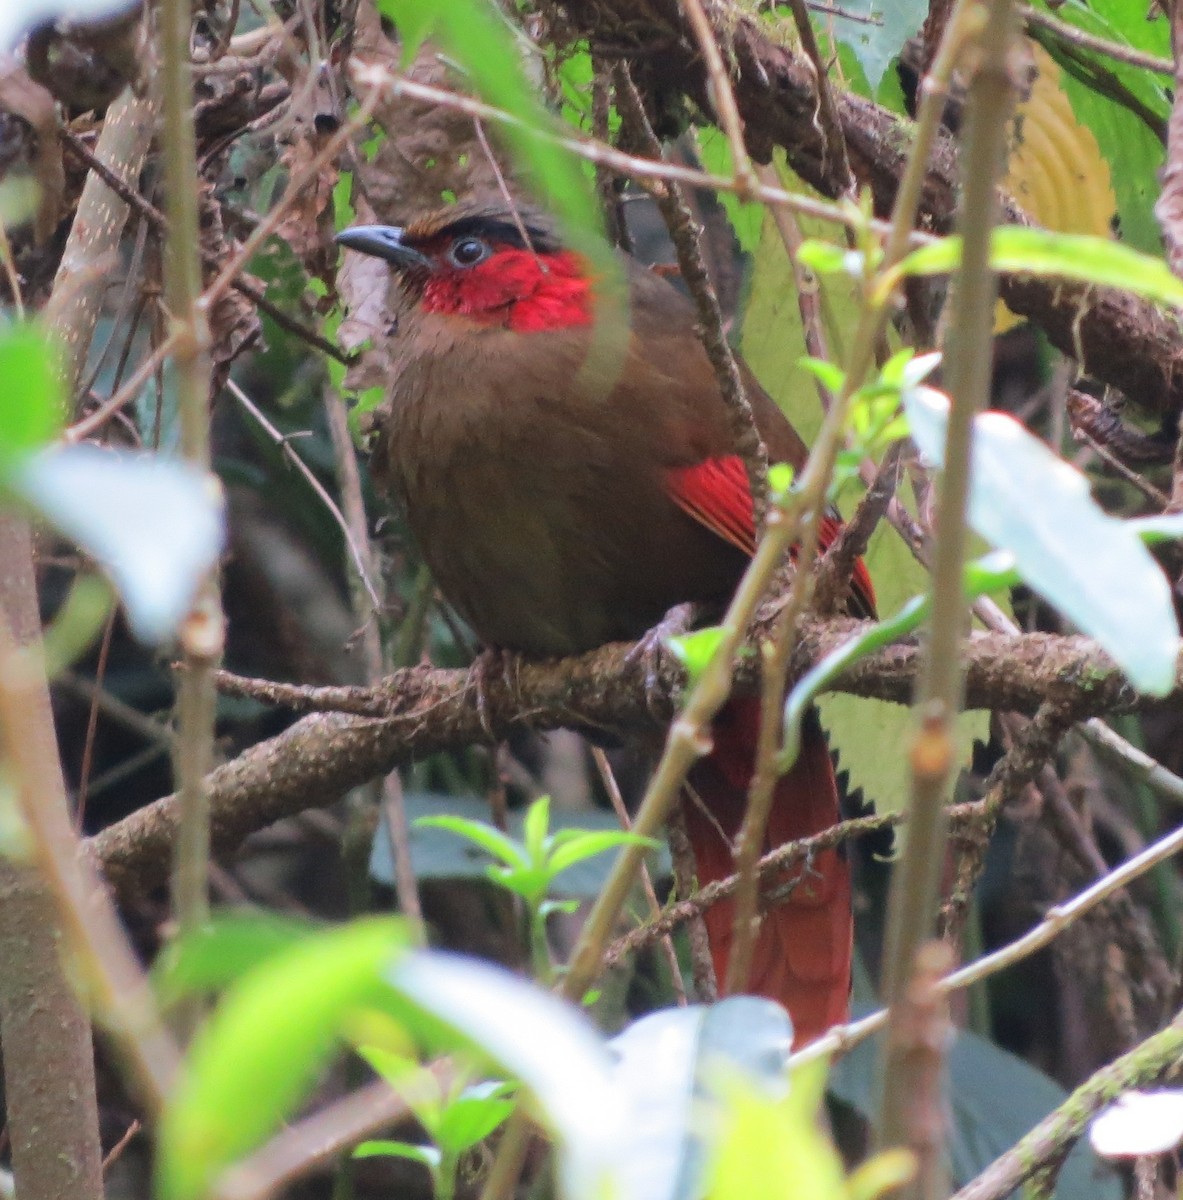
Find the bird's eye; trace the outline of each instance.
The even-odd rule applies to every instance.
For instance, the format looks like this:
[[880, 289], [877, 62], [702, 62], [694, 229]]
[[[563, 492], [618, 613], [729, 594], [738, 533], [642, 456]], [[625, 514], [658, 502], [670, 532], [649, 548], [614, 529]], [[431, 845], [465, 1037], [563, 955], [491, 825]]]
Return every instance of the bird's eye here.
[[458, 239], [454, 242], [449, 252], [449, 257], [456, 266], [463, 267], [471, 267], [484, 260], [489, 255], [490, 251], [486, 243], [479, 239], [470, 237]]

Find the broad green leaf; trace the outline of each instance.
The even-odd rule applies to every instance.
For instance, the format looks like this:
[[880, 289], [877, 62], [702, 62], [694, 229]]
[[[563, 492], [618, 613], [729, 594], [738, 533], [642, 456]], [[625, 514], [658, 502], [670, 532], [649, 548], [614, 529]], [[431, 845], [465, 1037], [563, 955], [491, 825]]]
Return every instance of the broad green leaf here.
[[[1163, 572], [1130, 525], [1107, 514], [1092, 499], [1086, 479], [1009, 416], [991, 411], [976, 418], [968, 522], [986, 541], [1013, 554], [1021, 578], [1076, 625], [1099, 642], [1141, 692], [1163, 695], [1173, 686], [1180, 639], [1169, 586]], [[939, 465], [943, 456], [948, 399], [933, 389], [921, 387], [904, 398], [914, 441], [927, 459]]]
[[204, 1194], [219, 1174], [281, 1125], [306, 1094], [354, 1015], [366, 1007], [382, 1007], [389, 990], [383, 978], [406, 945], [404, 926], [394, 918], [369, 918], [315, 934], [266, 958], [231, 987], [191, 1045], [185, 1068], [160, 1120], [156, 1170], [158, 1194], [166, 1200], [192, 1200]]
[[314, 932], [318, 927], [307, 922], [265, 913], [233, 913], [217, 916], [212, 923], [186, 937], [169, 943], [157, 958], [152, 970], [152, 979], [160, 1005], [166, 1007], [196, 992], [221, 990], [274, 955], [295, 945]]
[[622, 1200], [687, 1200], [701, 1195], [712, 1132], [718, 1117], [714, 1094], [721, 1070], [740, 1074], [782, 1091], [793, 1028], [786, 1012], [777, 1004], [759, 997], [730, 997], [713, 1006], [692, 1006], [655, 1012], [637, 1021], [610, 1042], [618, 1060], [614, 1076], [624, 1114], [624, 1132], [618, 1150], [622, 1181]]
[[560, 1173], [565, 1196], [573, 1200], [602, 1200], [611, 1177], [622, 1129], [607, 1050], [593, 1026], [578, 1010], [501, 968], [451, 954], [424, 951], [407, 954], [387, 975], [391, 986], [408, 1007], [408, 1022], [417, 1014], [432, 1028], [445, 1025], [509, 1076], [518, 1079], [538, 1103], [540, 1118], [558, 1140]]
[[24, 460], [8, 479], [6, 485], [107, 570], [123, 599], [132, 633], [145, 642], [159, 644], [171, 636], [190, 609], [198, 583], [216, 564], [224, 542], [223, 500], [217, 480], [184, 463], [149, 454], [106, 451], [81, 445], [46, 451]]
[[859, 660], [896, 641], [919, 627], [927, 616], [930, 608], [927, 596], [918, 596], [909, 601], [893, 618], [872, 623], [817, 663], [792, 688], [784, 707], [784, 744], [777, 761], [778, 770], [784, 773], [794, 764], [800, 752], [801, 722], [808, 708], [816, 699], [820, 692]]
[[0, 470], [12, 464], [12, 460], [42, 448], [56, 436], [61, 426], [63, 414], [63, 400], [51, 349], [44, 334], [33, 325], [24, 324], [9, 327], [0, 334], [0, 395]]
[[[905, 747], [913, 729], [913, 714], [907, 706], [836, 692], [827, 692], [818, 698], [817, 706], [832, 748], [837, 751], [839, 772], [846, 772], [848, 789], [861, 789], [879, 812], [905, 811], [910, 801], [910, 776]], [[930, 587], [930, 577], [895, 530], [883, 521], [872, 536], [864, 561], [874, 582], [879, 613], [894, 614]], [[982, 711], [959, 712], [956, 723], [959, 762], [967, 762], [975, 741], [985, 741], [989, 733], [989, 713]], [[896, 831], [897, 845], [906, 840], [906, 825]]]
[[485, 822], [452, 815], [419, 817], [415, 822], [416, 828], [434, 828], [448, 831], [482, 848], [491, 856], [512, 867], [527, 868], [530, 861], [522, 845]]
[[[995, 230], [992, 241], [991, 264], [997, 271], [1059, 277], [1096, 285], [1119, 288], [1164, 305], [1183, 307], [1183, 283], [1163, 261], [1108, 239], [1084, 235], [1052, 233], [1044, 230], [1005, 225]], [[904, 275], [945, 274], [957, 269], [961, 255], [960, 235], [945, 238], [915, 250], [903, 260], [899, 268]]]

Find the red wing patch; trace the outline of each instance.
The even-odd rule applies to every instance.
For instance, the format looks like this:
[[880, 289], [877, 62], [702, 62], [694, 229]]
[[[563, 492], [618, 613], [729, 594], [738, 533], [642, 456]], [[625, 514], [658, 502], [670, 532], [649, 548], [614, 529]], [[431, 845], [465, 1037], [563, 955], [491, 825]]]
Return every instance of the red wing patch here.
[[[742, 460], [737, 454], [707, 459], [693, 466], [672, 468], [666, 471], [667, 486], [671, 497], [684, 512], [747, 555], [755, 554], [755, 536], [753, 509], [746, 471]], [[875, 616], [875, 595], [869, 574], [861, 559], [856, 562], [851, 579], [853, 606], [862, 616]], [[820, 548], [824, 551], [837, 536], [842, 522], [828, 514], [823, 517], [820, 530]]]
[[668, 490], [675, 503], [690, 516], [747, 555], [755, 554], [755, 534], [753, 508], [746, 471], [742, 459], [737, 455], [707, 459], [692, 466], [669, 469], [666, 474]]

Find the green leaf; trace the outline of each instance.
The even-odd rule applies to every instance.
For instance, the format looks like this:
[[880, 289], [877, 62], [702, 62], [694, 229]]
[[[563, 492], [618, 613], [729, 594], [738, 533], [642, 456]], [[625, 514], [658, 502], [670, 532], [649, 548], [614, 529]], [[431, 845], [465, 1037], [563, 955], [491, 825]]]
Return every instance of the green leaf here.
[[866, 265], [864, 255], [860, 252], [823, 240], [810, 238], [804, 241], [798, 251], [798, 258], [801, 264], [820, 275], [845, 274], [857, 279], [864, 278]]
[[551, 877], [544, 863], [519, 868], [491, 865], [486, 872], [487, 877], [496, 883], [521, 896], [531, 908], [536, 908], [546, 895], [551, 883]]
[[84, 444], [41, 452], [22, 461], [7, 481], [8, 487], [105, 568], [121, 594], [132, 632], [143, 641], [157, 645], [170, 637], [189, 610], [198, 584], [217, 563], [224, 541], [223, 495], [215, 478], [181, 462], [149, 454], [111, 452]]
[[105, 580], [95, 575], [81, 574], [75, 577], [66, 598], [43, 635], [43, 644], [46, 674], [52, 680], [82, 657], [97, 640], [110, 616], [114, 601], [112, 591]]
[[551, 853], [547, 861], [548, 870], [552, 877], [574, 864], [625, 845], [640, 845], [656, 851], [661, 844], [654, 839], [640, 836], [626, 831], [582, 832], [571, 830], [555, 835], [554, 840], [557, 846]]
[[33, 325], [23, 324], [10, 327], [0, 335], [0, 392], [3, 396], [3, 413], [0, 419], [0, 467], [24, 455], [40, 449], [57, 436], [61, 426], [63, 414], [62, 393], [52, 354], [44, 334]]
[[870, 90], [869, 95], [873, 98], [891, 62], [899, 56], [905, 42], [918, 31], [928, 11], [926, 0], [890, 0], [889, 4], [880, 0], [845, 0], [831, 16], [815, 20], [824, 32], [831, 33], [838, 42], [851, 48], [866, 75]]
[[503, 969], [476, 960], [439, 952], [419, 951], [401, 958], [387, 978], [405, 1005], [405, 1019], [412, 1025], [417, 1015], [433, 1031], [443, 1025], [528, 1089], [540, 1106], [542, 1123], [552, 1131], [559, 1144], [559, 1165], [564, 1195], [574, 1200], [601, 1200], [611, 1177], [620, 1131], [620, 1115], [613, 1090], [608, 1053], [592, 1023], [576, 1009]]
[[795, 476], [795, 472], [790, 463], [774, 463], [769, 466], [767, 474], [768, 484], [771, 502], [782, 503], [789, 497]]
[[528, 861], [533, 866], [542, 866], [546, 860], [550, 802], [549, 796], [543, 796], [529, 805], [524, 819], [523, 828], [525, 848]]
[[[409, 791], [404, 800], [412, 823], [410, 838], [412, 864], [418, 879], [487, 879], [487, 857], [469, 842], [456, 838], [449, 830], [419, 824], [417, 818], [422, 814], [461, 816], [487, 826], [488, 806], [486, 802], [460, 796], [448, 796]], [[549, 880], [549, 891], [553, 894], [593, 899], [603, 889], [612, 861], [609, 857], [580, 861]], [[567, 833], [608, 832], [615, 834], [621, 832], [618, 820], [613, 813], [598, 809], [573, 811], [555, 808], [550, 815], [551, 828], [562, 832], [552, 834], [552, 845], [562, 845]], [[375, 834], [371, 854], [370, 871], [373, 878], [389, 886], [394, 882], [389, 836], [383, 824]], [[670, 871], [668, 851], [663, 843], [655, 853], [654, 870], [660, 874]], [[508, 813], [511, 836], [520, 838], [524, 815], [521, 809]]]
[[818, 1117], [827, 1063], [817, 1060], [794, 1072], [787, 1094], [777, 1094], [736, 1076], [722, 1081], [723, 1110], [718, 1119], [718, 1139], [710, 1171], [712, 1200], [782, 1200], [785, 1179], [793, 1180], [793, 1200], [847, 1200], [841, 1159], [823, 1132]]
[[927, 617], [930, 607], [928, 597], [918, 596], [911, 600], [891, 619], [873, 623], [823, 658], [794, 685], [785, 702], [783, 721], [784, 746], [777, 759], [777, 770], [784, 774], [799, 756], [801, 740], [801, 722], [810, 705], [825, 688], [858, 661], [914, 631]]
[[798, 365], [805, 371], [819, 380], [830, 393], [836, 394], [842, 391], [845, 383], [845, 373], [837, 364], [809, 356], [803, 356], [798, 361]]
[[[1052, 55], [1062, 69], [1060, 83], [1076, 118], [1092, 132], [1109, 167], [1112, 186], [1117, 201], [1121, 240], [1147, 253], [1156, 254], [1161, 251], [1161, 232], [1152, 210], [1160, 191], [1157, 179], [1165, 158], [1165, 144], [1154, 126], [1164, 127], [1170, 114], [1169, 80], [1138, 67], [1069, 47], [1058, 38], [1031, 25], [1027, 31]], [[1053, 7], [1040, 1], [1036, 6], [1075, 26], [1114, 43], [1129, 45], [1170, 59], [1169, 21], [1146, 19], [1146, 14], [1124, 0], [1068, 0]], [[1106, 75], [1128, 91], [1143, 115], [1103, 91], [1109, 86]]]
[[[1012, 553], [1021, 578], [1083, 631], [1100, 642], [1138, 689], [1152, 695], [1165, 695], [1173, 686], [1180, 639], [1169, 586], [1162, 571], [1131, 526], [1105, 513], [1090, 496], [1087, 480], [1008, 415], [991, 412], [975, 418], [969, 524], [991, 544]], [[919, 388], [904, 397], [913, 437], [923, 456], [938, 465], [942, 461], [949, 401], [933, 389]]]
[[403, 924], [392, 918], [370, 918], [314, 934], [267, 958], [235, 983], [193, 1041], [181, 1076], [160, 1120], [156, 1169], [158, 1194], [166, 1200], [193, 1200], [204, 1195], [219, 1173], [274, 1131], [304, 1097], [353, 1016], [365, 1006], [379, 1006], [389, 991], [383, 977], [407, 943]]
[[623, 1134], [618, 1149], [623, 1195], [630, 1200], [688, 1200], [702, 1195], [706, 1163], [719, 1115], [716, 1092], [721, 1069], [783, 1092], [786, 1059], [792, 1042], [792, 1024], [781, 1006], [761, 998], [740, 996], [728, 998], [711, 1007], [696, 1006], [658, 1011], [636, 1021], [610, 1043], [617, 1056], [615, 1080], [623, 1113]]
[[[759, 242], [765, 213], [763, 205], [742, 201], [734, 192], [722, 191], [717, 194], [727, 214], [741, 251], [748, 255], [754, 253]], [[730, 141], [722, 131], [712, 126], [695, 126], [694, 131], [697, 137], [699, 154], [704, 169], [709, 173], [725, 178], [734, 178], [735, 173]]]
[[434, 1146], [387, 1140], [371, 1140], [360, 1143], [353, 1151], [353, 1158], [384, 1157], [397, 1157], [417, 1162], [434, 1172], [441, 1165], [442, 1157], [441, 1152]]
[[441, 1147], [450, 1154], [458, 1155], [476, 1145], [492, 1134], [511, 1114], [515, 1106], [513, 1095], [515, 1084], [507, 1081], [488, 1081], [469, 1086], [444, 1109], [434, 1134]]
[[308, 922], [269, 914], [253, 913], [219, 914], [214, 921], [189, 935], [168, 943], [158, 956], [151, 973], [158, 1000], [163, 1007], [168, 1007], [185, 997], [196, 993], [222, 989], [276, 954], [300, 943], [319, 927]]
[[667, 643], [670, 650], [687, 671], [691, 685], [699, 679], [717, 652], [722, 641], [723, 631], [721, 627], [712, 626], [685, 634], [670, 637]]
[[414, 823], [417, 828], [436, 828], [446, 830], [484, 849], [489, 855], [514, 868], [528, 868], [530, 860], [523, 846], [487, 823], [451, 815], [421, 817]]
[[[1174, 275], [1165, 262], [1114, 241], [1094, 236], [1055, 233], [1035, 228], [1004, 226], [993, 232], [990, 263], [997, 271], [1065, 278], [1100, 286], [1112, 286], [1164, 305], [1183, 307], [1183, 281]], [[957, 269], [961, 256], [961, 237], [952, 236], [916, 249], [898, 267], [903, 275], [945, 274]]]

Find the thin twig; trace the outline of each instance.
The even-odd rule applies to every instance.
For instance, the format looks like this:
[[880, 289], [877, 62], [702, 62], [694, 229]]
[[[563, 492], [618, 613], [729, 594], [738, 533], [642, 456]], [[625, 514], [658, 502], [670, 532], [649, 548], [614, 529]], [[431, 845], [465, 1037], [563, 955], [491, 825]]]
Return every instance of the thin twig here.
[[[592, 755], [602, 783], [623, 829], [631, 832], [632, 824], [611, 765], [603, 748], [592, 745]], [[666, 935], [660, 939], [670, 972], [671, 982], [679, 1006], [685, 1006], [688, 1002], [677, 953], [670, 936]], [[652, 916], [656, 919], [660, 918], [662, 908], [655, 889], [648, 863], [641, 867], [641, 881]]]
[[[338, 482], [344, 506], [343, 525], [355, 566], [355, 575], [351, 580], [351, 598], [356, 619], [361, 624], [360, 641], [367, 681], [374, 685], [393, 664], [383, 643], [378, 618], [382, 606], [371, 579], [378, 569], [378, 561], [370, 539], [361, 478], [343, 401], [334, 389], [326, 397], [326, 417], [334, 452]], [[398, 772], [389, 772], [382, 779], [379, 790], [391, 851], [397, 900], [401, 911], [420, 938], [424, 937], [423, 913], [410, 848], [410, 836], [402, 783]]]
[[44, 672], [35, 649], [17, 650], [6, 622], [0, 621], [0, 732], [24, 822], [29, 830], [41, 876], [53, 893], [68, 944], [75, 954], [97, 1013], [118, 1041], [133, 1075], [141, 1100], [154, 1118], [159, 1113], [171, 1089], [179, 1063], [177, 1048], [161, 1023], [143, 972], [126, 938], [106, 889], [99, 883], [64, 811], [58, 817], [44, 800], [56, 790], [45, 774], [54, 768], [55, 756], [45, 753], [45, 740], [33, 725], [43, 707], [36, 690], [44, 686]]
[[289, 438], [275, 426], [232, 378], [227, 378], [226, 385], [231, 394], [239, 404], [258, 424], [286, 458], [304, 478], [326, 509], [341, 532], [358, 576], [375, 611], [381, 609], [381, 602], [358, 544], [343, 513], [311, 469], [295, 451]]
[[[157, 33], [162, 61], [156, 80], [160, 97], [168, 237], [163, 249], [165, 293], [174, 344], [181, 455], [199, 471], [208, 472], [210, 465], [211, 334], [206, 309], [199, 304], [201, 286], [199, 202], [200, 186], [196, 160], [196, 137], [192, 117], [194, 98], [189, 57], [192, 11], [188, 0], [161, 0]], [[205, 780], [213, 761], [216, 695], [211, 676], [224, 647], [224, 619], [216, 574], [211, 570], [198, 586], [193, 606], [177, 634], [187, 668], [179, 679], [177, 700], [178, 730], [175, 770], [181, 818], [175, 852], [172, 882], [173, 913], [181, 936], [196, 932], [208, 919], [209, 805]]]
[[989, 842], [999, 812], [1031, 782], [1054, 751], [1072, 723], [1072, 716], [1061, 706], [1049, 702], [1044, 704], [1033, 719], [1019, 726], [1017, 716], [1008, 727], [1012, 734], [1011, 744], [1006, 754], [996, 763], [984, 785], [984, 794], [978, 805], [980, 819], [960, 830], [956, 838], [961, 848], [955, 881], [940, 913], [940, 935], [955, 943], [959, 940], [975, 887], [984, 863]]
[[313, 157], [289, 177], [283, 195], [245, 239], [234, 258], [224, 266], [218, 275], [202, 294], [200, 303], [207, 313], [243, 271], [263, 244], [277, 229], [292, 205], [297, 202], [304, 190], [315, 181], [319, 173], [368, 121], [380, 96], [379, 89], [373, 88], [368, 91], [355, 113], [338, 128]]
[[[902, 825], [906, 819], [903, 813], [895, 812], [843, 821], [820, 833], [784, 844], [763, 856], [755, 867], [760, 880], [778, 879], [793, 866], [810, 861], [823, 850], [831, 849], [853, 838], [874, 834]], [[659, 919], [636, 928], [611, 943], [605, 954], [605, 966], [615, 966], [627, 955], [648, 945], [687, 922], [698, 918], [711, 907], [736, 893], [741, 878], [737, 872], [722, 879], [714, 881], [666, 908]]]
[[1029, 5], [1019, 5], [1019, 13], [1027, 29], [1041, 29], [1051, 34], [1058, 40], [1081, 49], [1094, 51], [1119, 62], [1169, 76], [1174, 76], [1175, 68], [1172, 61], [1140, 50], [1135, 47], [1121, 44], [1096, 36]]
[[[129, 187], [90, 151], [78, 137], [67, 130], [62, 130], [60, 136], [64, 147], [92, 170], [126, 203], [133, 208], [159, 233], [164, 233], [166, 226], [164, 215], [135, 189]], [[261, 289], [240, 275], [234, 279], [232, 286], [251, 301], [283, 329], [345, 365], [351, 365], [353, 358], [314, 330], [269, 301]], [[220, 267], [220, 259], [202, 250], [203, 264], [208, 268]]]
[[939, 985], [954, 963], [952, 948], [945, 942], [933, 939], [922, 944], [916, 953], [914, 970], [891, 1022], [892, 1055], [902, 1076], [900, 1091], [908, 1096], [903, 1144], [915, 1155], [915, 1182], [909, 1185], [919, 1200], [945, 1200], [944, 1173], [945, 1144], [950, 1118], [944, 1096], [944, 1072], [946, 1059], [954, 1034], [948, 1011], [948, 998]]
[[757, 182], [744, 140], [742, 121], [714, 31], [700, 0], [681, 0], [689, 25], [702, 54], [708, 78], [708, 93], [715, 107], [719, 123], [730, 145], [737, 196], [742, 200], [754, 200], [757, 190]]
[[144, 358], [118, 391], [93, 412], [80, 419], [64, 431], [63, 440], [71, 444], [82, 442], [91, 436], [138, 396], [142, 388], [176, 349], [180, 341], [179, 331], [174, 330], [166, 336], [148, 356]]
[[[1049, 909], [1042, 921], [1018, 939], [950, 974], [940, 984], [941, 991], [949, 993], [966, 988], [991, 977], [1042, 950], [1086, 914], [1158, 865], [1183, 851], [1183, 827], [1180, 827], [1117, 867], [1070, 900]], [[794, 1054], [789, 1065], [834, 1053], [844, 1053], [887, 1025], [888, 1010], [882, 1009], [864, 1018], [830, 1031], [820, 1039]]]
[[[586, 136], [566, 136], [526, 125], [504, 110], [449, 90], [419, 83], [391, 72], [380, 66], [353, 60], [349, 71], [359, 84], [381, 88], [395, 98], [404, 96], [436, 104], [455, 111], [520, 128], [593, 164], [602, 164], [629, 178], [678, 182], [715, 191], [737, 192], [738, 186], [733, 178], [713, 174], [664, 160], [644, 158], [626, 153]], [[804, 216], [817, 218], [845, 228], [855, 228], [862, 224], [862, 217], [841, 205], [793, 193], [781, 188], [760, 184], [753, 190], [753, 199], [765, 204], [785, 206]], [[936, 240], [933, 236], [913, 230], [910, 223], [904, 233], [905, 247], [926, 245]], [[869, 224], [873, 231], [884, 233], [890, 229], [889, 222], [872, 218]]]
[[1151, 1084], [1176, 1071], [1183, 1052], [1183, 1013], [1179, 1013], [1168, 1027], [1098, 1071], [1079, 1087], [1056, 1109], [954, 1196], [952, 1200], [1004, 1200], [1045, 1167], [1062, 1159], [1072, 1145], [1085, 1131], [1092, 1117], [1127, 1091]]
[[829, 83], [827, 71], [807, 9], [806, 0], [789, 0], [803, 49], [814, 70], [818, 99], [818, 118], [823, 136], [834, 195], [854, 195], [855, 181], [850, 165], [839, 115]]
[[[670, 181], [664, 196], [657, 196], [657, 203], [675, 247], [681, 275], [695, 302], [703, 344], [712, 365], [727, 412], [734, 446], [745, 466], [757, 530], [763, 527], [767, 505], [768, 452], [754, 418], [752, 407], [739, 366], [726, 337], [720, 305], [703, 260], [699, 230], [678, 184]], [[617, 106], [639, 144], [655, 159], [663, 159], [663, 150], [648, 120], [641, 98], [624, 64], [615, 70]]]
[[849, 593], [853, 571], [859, 558], [866, 552], [870, 539], [893, 499], [899, 477], [902, 443], [896, 443], [887, 450], [872, 481], [849, 522], [845, 523], [819, 562], [813, 600], [814, 611], [824, 614], [834, 611]]
[[[676, 893], [680, 901], [668, 907], [662, 919], [696, 898], [695, 885], [696, 861], [686, 826], [684, 808], [675, 805], [667, 822], [667, 834], [671, 855]], [[702, 918], [703, 908], [686, 914], [687, 936], [690, 952], [692, 974], [698, 1003], [709, 1004], [718, 1000], [718, 983], [705, 923]], [[621, 945], [619, 941], [610, 947], [605, 955], [605, 964], [610, 965], [619, 959], [611, 957], [614, 947]], [[653, 937], [661, 935], [655, 932], [636, 942], [635, 948], [645, 944]], [[677, 924], [669, 926], [671, 933]]]

